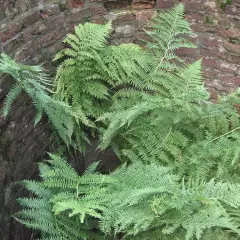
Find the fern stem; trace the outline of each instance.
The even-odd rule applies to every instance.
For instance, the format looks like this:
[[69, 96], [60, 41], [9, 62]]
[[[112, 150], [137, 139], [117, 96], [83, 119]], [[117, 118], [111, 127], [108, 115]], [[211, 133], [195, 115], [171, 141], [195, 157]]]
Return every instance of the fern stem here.
[[171, 44], [173, 39], [173, 35], [175, 31], [174, 32], [176, 23], [178, 16], [177, 14], [173, 24], [172, 25], [171, 34], [170, 32], [169, 40], [167, 44], [166, 50], [164, 55], [161, 59], [158, 65], [155, 69], [154, 71], [156, 72], [159, 65], [161, 67], [162, 64], [167, 55], [168, 52], [170, 48], [170, 44]]
[[219, 139], [220, 138], [232, 133], [239, 129], [240, 129], [240, 126], [224, 134], [219, 136], [208, 142], [209, 143], [213, 142], [214, 141]]

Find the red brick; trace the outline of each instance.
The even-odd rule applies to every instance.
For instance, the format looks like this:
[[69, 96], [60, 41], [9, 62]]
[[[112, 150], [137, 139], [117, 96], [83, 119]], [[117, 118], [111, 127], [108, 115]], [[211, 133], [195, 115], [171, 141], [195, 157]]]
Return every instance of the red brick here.
[[103, 19], [94, 19], [90, 22], [97, 24], [105, 24], [105, 20]]
[[240, 55], [240, 45], [238, 44], [233, 44], [228, 42], [224, 42], [224, 47], [229, 51]]
[[226, 30], [225, 31], [226, 34], [229, 38], [240, 39], [240, 29], [234, 28]]
[[183, 3], [185, 7], [185, 11], [188, 12], [198, 12], [200, 11], [202, 7], [202, 3], [200, 1], [196, 1], [182, 0], [181, 2]]
[[105, 0], [105, 5], [106, 9], [110, 11], [110, 10], [115, 9], [130, 9], [131, 7], [131, 3], [128, 1], [121, 1], [123, 0], [115, 2], [109, 1], [111, 2], [107, 1], [107, 3]]
[[94, 6], [92, 6], [89, 8], [91, 16], [97, 18], [100, 16], [102, 16], [108, 13], [107, 12], [107, 11], [105, 7], [101, 4]]
[[133, 13], [131, 13], [127, 12], [127, 13], [120, 14], [117, 16], [117, 20], [122, 21], [134, 21], [135, 19], [135, 17]]
[[180, 55], [192, 55], [196, 54], [197, 50], [198, 49], [192, 48], [180, 48], [176, 50], [176, 53]]
[[40, 13], [39, 11], [35, 11], [25, 16], [23, 20], [24, 26], [25, 27], [27, 27], [33, 24], [39, 20], [40, 18]]
[[157, 5], [156, 3], [157, 7], [158, 8], [171, 8], [174, 4], [174, 0], [157, 0]]
[[218, 50], [210, 49], [201, 49], [201, 55], [205, 57], [209, 57], [213, 58], [221, 55], [221, 54]]
[[23, 26], [23, 22], [21, 21], [13, 23], [6, 28], [8, 29], [6, 29], [1, 32], [0, 33], [0, 39], [3, 41], [1, 42], [5, 42], [10, 39], [16, 35], [22, 30]]
[[216, 60], [209, 59], [203, 58], [202, 64], [204, 65], [202, 66], [211, 67], [209, 68], [214, 67], [217, 65]]
[[77, 8], [85, 6], [84, 5], [84, 1], [82, 0], [68, 0], [68, 3], [71, 8]]
[[215, 37], [201, 37], [200, 40], [203, 45], [211, 47], [213, 46], [217, 47], [220, 46], [221, 41], [217, 38]]
[[236, 74], [238, 72], [239, 68], [239, 66], [234, 64], [229, 63], [225, 61], [221, 61], [223, 62], [219, 62], [218, 65], [217, 63], [215, 67], [219, 70], [223, 72], [231, 73], [232, 74]]
[[188, 21], [197, 22], [201, 21], [203, 24], [204, 18], [204, 16], [202, 14], [198, 13], [193, 13], [191, 14], [186, 14], [185, 17]]
[[139, 21], [144, 21], [149, 20], [157, 13], [153, 10], [142, 10], [144, 11], [140, 11], [136, 13], [136, 20]]
[[65, 34], [65, 31], [60, 32], [58, 31], [55, 31], [51, 32], [45, 35], [38, 39], [38, 43], [42, 46], [40, 47], [45, 47], [55, 43], [56, 41], [61, 39], [64, 38]]
[[226, 34], [226, 30], [221, 29], [216, 32], [217, 34], [218, 35], [225, 38], [228, 38], [228, 35]]
[[236, 64], [239, 64], [240, 62], [240, 56], [232, 55], [234, 54], [229, 53], [226, 58], [228, 62]]
[[240, 76], [226, 76], [228, 75], [220, 77], [220, 80], [224, 81], [222, 82], [233, 83], [234, 85], [235, 86], [240, 86]]
[[225, 38], [229, 38], [232, 39], [230, 38], [236, 39], [240, 39], [240, 29], [234, 28], [230, 28], [232, 29], [222, 30], [224, 29], [217, 31], [217, 34]]
[[204, 70], [203, 72], [203, 76], [206, 78], [212, 78], [216, 76], [216, 72], [214, 71], [210, 71]]
[[216, 90], [217, 89], [212, 88], [208, 88], [209, 91], [211, 96], [209, 97], [212, 99], [217, 100], [218, 96], [218, 94]]
[[71, 12], [67, 14], [66, 15], [66, 22], [69, 23], [79, 23], [90, 17], [90, 12], [88, 8], [86, 9], [79, 9], [81, 10], [73, 13], [71, 13]]

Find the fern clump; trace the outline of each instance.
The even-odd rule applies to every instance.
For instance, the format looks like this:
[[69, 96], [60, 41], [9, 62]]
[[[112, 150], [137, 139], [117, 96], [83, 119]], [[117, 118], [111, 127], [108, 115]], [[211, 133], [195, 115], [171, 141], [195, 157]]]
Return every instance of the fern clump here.
[[[53, 92], [53, 82], [47, 74], [45, 74], [43, 68], [40, 66], [29, 66], [18, 63], [2, 52], [0, 60], [0, 72], [6, 73], [10, 75], [15, 79], [16, 83], [10, 90], [5, 100], [3, 109], [3, 113], [5, 117], [9, 114], [12, 105], [21, 92], [25, 92], [32, 100], [37, 112], [35, 119], [35, 125], [40, 121], [44, 113], [47, 115], [50, 121], [57, 132], [64, 142], [68, 145], [76, 145], [77, 142], [80, 143], [84, 137], [84, 135], [77, 127], [73, 127], [79, 125], [79, 120], [81, 116], [78, 112], [73, 110], [71, 106], [61, 101], [53, 99], [51, 95]], [[73, 142], [73, 135], [75, 135], [74, 139], [79, 141]], [[72, 130], [75, 129], [75, 132]]]
[[90, 116], [94, 117], [98, 116], [102, 113], [103, 107], [99, 105], [99, 100], [105, 100], [105, 105], [108, 101], [107, 100], [109, 93], [108, 87], [106, 86], [107, 82], [101, 67], [103, 65], [100, 53], [104, 48], [106, 44], [106, 40], [111, 30], [111, 23], [101, 26], [88, 23], [84, 25], [80, 25], [75, 28], [75, 35], [71, 34], [63, 41], [69, 44], [71, 48], [64, 49], [57, 54], [54, 60], [57, 60], [62, 58], [66, 58], [58, 69], [56, 79], [56, 98], [70, 104], [75, 108], [82, 112], [83, 116]]
[[[124, 233], [126, 239], [142, 237], [146, 232], [151, 239], [174, 239], [174, 236], [179, 236], [179, 239], [200, 239], [203, 234], [207, 234], [207, 229], [221, 228], [231, 230], [234, 237], [239, 233], [238, 224], [228, 209], [238, 209], [240, 205], [240, 185], [227, 182], [215, 182], [212, 178], [209, 182], [192, 180], [187, 182], [171, 172], [169, 168], [153, 164], [147, 165], [136, 163], [129, 166], [124, 165], [108, 176], [94, 172], [96, 165], [90, 167], [83, 176], [79, 176], [66, 162], [57, 156], [51, 155], [52, 159], [48, 164], [43, 162], [40, 166], [40, 175], [44, 178], [42, 182], [23, 181], [25, 185], [36, 197], [32, 199], [19, 199], [20, 204], [26, 208], [17, 214], [21, 222], [31, 228], [40, 230], [43, 236], [59, 237], [67, 236], [63, 239], [77, 239], [81, 237], [85, 239], [92, 239], [91, 235], [94, 225], [90, 225], [97, 219], [100, 223], [100, 230], [111, 239], [119, 234]], [[98, 238], [102, 233], [98, 232]], [[84, 234], [89, 237], [84, 238]]]
[[118, 87], [125, 84], [126, 80], [134, 84], [138, 81], [140, 85], [146, 69], [150, 70], [151, 65], [147, 55], [139, 46], [132, 44], [123, 44], [119, 46], [110, 46], [106, 44], [112, 29], [110, 21], [108, 24], [100, 25], [87, 23], [83, 25], [79, 25], [75, 27], [75, 34], [69, 34], [63, 42], [69, 44], [69, 48], [64, 49], [57, 54], [54, 60], [64, 59], [58, 68], [55, 83], [56, 87], [55, 98], [71, 105], [76, 111], [81, 112], [82, 118], [82, 123], [87, 126], [95, 126], [94, 120], [103, 114], [111, 105], [111, 97]]
[[[50, 153], [51, 160], [40, 164], [40, 174], [42, 181], [24, 181], [25, 186], [34, 196], [30, 198], [19, 199], [22, 209], [15, 217], [28, 227], [40, 231], [42, 239], [109, 239], [179, 240], [238, 239], [240, 232], [239, 218], [240, 200], [239, 164], [240, 160], [240, 139], [239, 92], [223, 97], [215, 105], [210, 101], [209, 94], [205, 88], [201, 71], [201, 59], [188, 65], [176, 55], [176, 49], [184, 47], [195, 47], [182, 36], [192, 34], [189, 23], [184, 19], [184, 7], [180, 3], [168, 12], [159, 14], [154, 20], [150, 30], [145, 32], [153, 39], [142, 48], [134, 44], [124, 44], [117, 46], [112, 46], [107, 43], [111, 30], [111, 23], [100, 25], [87, 23], [76, 27], [74, 34], [68, 35], [64, 42], [70, 46], [59, 52], [54, 59], [63, 61], [58, 68], [53, 89], [52, 83], [39, 67], [30, 67], [19, 65], [5, 55], [0, 65], [0, 70], [12, 75], [18, 81], [6, 99], [5, 110], [6, 114], [17, 95], [24, 89], [33, 100], [38, 111], [37, 122], [44, 111], [67, 144], [77, 142], [85, 136], [85, 131], [96, 129], [101, 149], [111, 148], [123, 162], [120, 166], [108, 174], [97, 173], [97, 164], [92, 165], [80, 176], [63, 158]], [[78, 145], [78, 149], [83, 151], [82, 147]]]
[[[189, 177], [203, 177], [209, 180], [213, 177], [234, 181], [238, 179], [239, 171], [239, 115], [233, 103], [225, 100], [213, 105], [209, 99], [209, 94], [205, 88], [201, 72], [201, 59], [186, 66], [175, 54], [175, 50], [179, 47], [192, 47], [184, 41], [178, 35], [191, 33], [189, 26], [183, 16], [183, 9], [180, 4], [168, 13], [160, 14], [155, 20], [158, 24], [153, 26], [153, 30], [149, 35], [154, 37], [152, 42], [147, 43], [147, 51], [152, 52], [157, 64], [153, 70], [146, 74], [146, 88], [141, 89], [141, 94], [136, 94], [136, 90], [130, 90], [133, 94], [127, 94], [131, 86], [124, 93], [124, 89], [121, 90], [121, 97], [117, 92], [113, 97], [114, 101], [110, 111], [102, 115], [98, 120], [104, 122], [106, 127], [103, 131], [100, 147], [104, 149], [109, 146], [113, 147], [118, 156], [124, 161], [136, 162], [140, 161], [147, 164], [154, 162], [170, 167], [178, 174]], [[236, 103], [238, 97], [234, 96], [234, 103]]]

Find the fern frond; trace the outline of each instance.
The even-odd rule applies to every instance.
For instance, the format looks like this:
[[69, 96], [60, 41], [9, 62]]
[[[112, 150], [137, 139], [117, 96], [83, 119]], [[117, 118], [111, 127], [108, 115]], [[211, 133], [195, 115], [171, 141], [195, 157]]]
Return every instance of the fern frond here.
[[22, 92], [22, 88], [19, 84], [15, 84], [10, 90], [8, 93], [4, 103], [3, 111], [3, 115], [6, 117], [9, 113], [11, 109], [13, 103], [20, 94]]

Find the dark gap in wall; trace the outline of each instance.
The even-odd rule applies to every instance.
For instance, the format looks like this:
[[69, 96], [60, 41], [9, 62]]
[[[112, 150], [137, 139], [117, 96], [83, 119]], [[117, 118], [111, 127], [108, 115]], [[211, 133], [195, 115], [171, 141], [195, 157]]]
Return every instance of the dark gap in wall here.
[[107, 2], [104, 4], [106, 9], [109, 11], [111, 10], [124, 8], [126, 9], [131, 8], [131, 5], [132, 1], [130, 0], [116, 0], [118, 1], [111, 2]]

